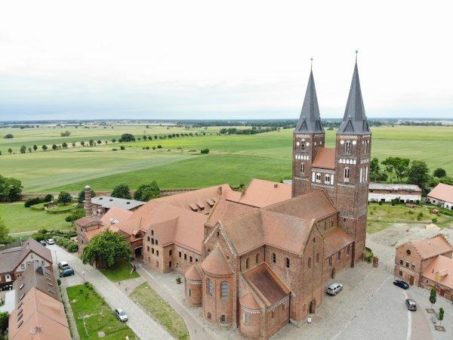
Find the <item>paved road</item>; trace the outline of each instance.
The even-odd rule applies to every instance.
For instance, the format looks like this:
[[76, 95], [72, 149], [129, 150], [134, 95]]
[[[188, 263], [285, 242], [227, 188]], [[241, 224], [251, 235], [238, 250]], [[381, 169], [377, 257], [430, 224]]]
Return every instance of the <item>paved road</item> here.
[[84, 280], [89, 281], [95, 288], [98, 293], [104, 298], [106, 302], [112, 309], [117, 308], [123, 308], [128, 314], [129, 318], [128, 325], [140, 339], [148, 340], [157, 339], [172, 339], [168, 332], [157, 323], [149, 316], [136, 304], [115, 284], [108, 279], [96, 269], [89, 265], [84, 265], [80, 259], [76, 256], [67, 252], [58, 246], [49, 246], [55, 263], [59, 261], [67, 261], [76, 271], [77, 276], [63, 279], [70, 285], [72, 283], [76, 284]]

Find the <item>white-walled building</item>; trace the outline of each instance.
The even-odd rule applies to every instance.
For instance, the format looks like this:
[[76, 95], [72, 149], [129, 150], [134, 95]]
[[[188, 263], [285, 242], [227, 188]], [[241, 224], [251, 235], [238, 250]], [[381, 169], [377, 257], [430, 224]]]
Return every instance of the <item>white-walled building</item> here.
[[419, 186], [411, 184], [396, 184], [374, 183], [369, 183], [369, 191], [368, 202], [390, 202], [393, 200], [397, 199], [401, 201], [415, 203], [421, 201], [422, 191]]
[[441, 183], [439, 183], [427, 196], [428, 199], [430, 203], [435, 204], [447, 209], [453, 210], [453, 186]]

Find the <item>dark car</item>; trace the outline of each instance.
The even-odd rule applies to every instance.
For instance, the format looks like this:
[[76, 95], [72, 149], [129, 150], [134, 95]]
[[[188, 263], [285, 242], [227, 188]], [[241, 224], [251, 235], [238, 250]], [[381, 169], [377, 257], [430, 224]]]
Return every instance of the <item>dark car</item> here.
[[415, 300], [411, 299], [406, 299], [405, 301], [407, 309], [410, 311], [416, 311], [417, 309], [417, 308]]
[[42, 240], [41, 239], [40, 244], [43, 246], [47, 246], [47, 245], [46, 241]]
[[59, 276], [61, 277], [65, 277], [74, 275], [75, 273], [73, 269], [69, 267], [64, 268], [66, 269], [61, 270]]
[[407, 289], [409, 288], [409, 284], [402, 280], [397, 280], [393, 281], [393, 283], [394, 285], [399, 287], [403, 289]]

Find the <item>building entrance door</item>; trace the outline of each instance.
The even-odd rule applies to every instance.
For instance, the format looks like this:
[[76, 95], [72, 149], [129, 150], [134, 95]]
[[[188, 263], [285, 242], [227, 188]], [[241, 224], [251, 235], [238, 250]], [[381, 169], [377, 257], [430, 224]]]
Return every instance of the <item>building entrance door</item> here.
[[336, 271], [334, 267], [331, 272], [331, 277], [332, 279], [335, 278]]
[[410, 285], [414, 285], [414, 276], [410, 276], [409, 281]]
[[316, 301], [317, 300], [313, 299], [310, 304], [309, 308], [309, 312], [310, 314], [314, 314], [316, 310]]

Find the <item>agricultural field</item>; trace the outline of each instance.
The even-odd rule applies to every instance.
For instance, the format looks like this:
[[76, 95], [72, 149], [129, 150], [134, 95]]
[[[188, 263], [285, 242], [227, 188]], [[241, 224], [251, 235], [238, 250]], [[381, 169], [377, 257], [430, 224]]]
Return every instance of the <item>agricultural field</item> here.
[[[254, 177], [278, 181], [291, 176], [291, 159], [292, 129], [287, 129], [254, 135], [216, 135], [221, 127], [213, 127], [206, 129], [188, 129], [181, 127], [147, 126], [136, 126], [116, 125], [112, 127], [80, 128], [59, 128], [44, 127], [37, 129], [0, 129], [0, 134], [12, 133], [16, 138], [9, 140], [1, 139], [0, 173], [4, 176], [12, 176], [22, 180], [25, 192], [57, 192], [61, 190], [78, 191], [88, 183], [97, 191], [108, 191], [120, 183], [127, 183], [133, 189], [144, 183], [156, 180], [161, 188], [196, 188], [223, 183], [228, 183], [234, 186], [247, 183]], [[372, 129], [373, 135], [372, 154], [382, 160], [390, 156], [399, 156], [426, 162], [432, 172], [437, 166], [446, 169], [449, 174], [453, 174], [453, 155], [445, 150], [453, 150], [453, 127], [426, 127], [386, 126]], [[128, 143], [103, 144], [93, 147], [70, 147], [66, 149], [54, 151], [8, 154], [4, 149], [14, 143], [42, 144], [44, 140], [53, 143], [61, 143], [62, 139], [60, 133], [66, 130], [71, 130], [71, 136], [63, 138], [72, 138], [88, 140], [103, 137], [108, 139], [117, 138], [124, 132], [130, 132], [136, 136], [164, 134], [182, 132], [205, 132], [206, 135], [158, 140], [144, 140]], [[335, 131], [327, 131], [327, 146], [334, 146]], [[207, 155], [199, 154], [201, 148], [209, 148], [211, 152]], [[120, 150], [119, 145], [124, 145], [126, 150]], [[152, 150], [160, 144], [163, 148]]]

